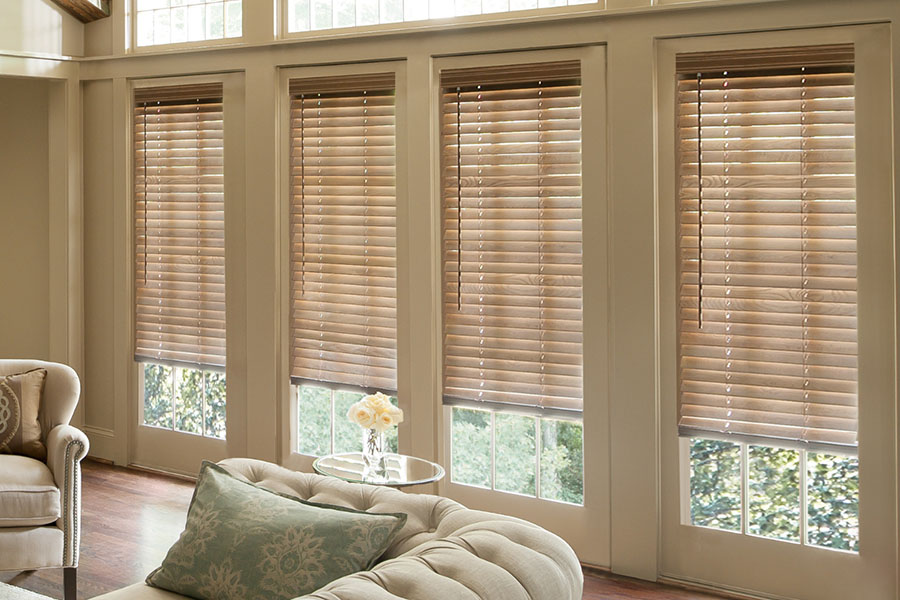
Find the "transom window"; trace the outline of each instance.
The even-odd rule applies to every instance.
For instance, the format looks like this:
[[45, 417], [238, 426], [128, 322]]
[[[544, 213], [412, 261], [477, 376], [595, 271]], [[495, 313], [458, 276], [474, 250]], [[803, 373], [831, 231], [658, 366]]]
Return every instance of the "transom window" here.
[[596, 4], [598, 0], [287, 0], [287, 28], [290, 33], [325, 29], [352, 27], [494, 13], [500, 13], [587, 4]]
[[136, 0], [135, 21], [136, 33], [135, 38], [137, 46], [149, 46], [202, 41], [229, 38], [242, 37], [242, 0]]

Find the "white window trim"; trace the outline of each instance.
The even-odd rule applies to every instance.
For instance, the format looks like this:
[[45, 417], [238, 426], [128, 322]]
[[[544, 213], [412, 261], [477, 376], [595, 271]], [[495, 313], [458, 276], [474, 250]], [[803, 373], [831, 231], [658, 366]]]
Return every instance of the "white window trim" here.
[[[127, 392], [127, 406], [130, 447], [126, 456], [129, 463], [195, 477], [198, 455], [214, 461], [230, 456], [245, 456], [247, 452], [247, 436], [244, 421], [246, 417], [246, 375], [231, 361], [225, 369], [227, 381], [227, 427], [226, 440], [143, 425], [143, 390], [142, 363], [133, 359], [134, 337], [134, 181], [133, 123], [134, 89], [154, 87], [210, 83], [222, 83], [225, 121], [225, 199], [226, 213], [243, 214], [245, 190], [243, 169], [230, 169], [231, 164], [244, 165], [244, 79], [242, 73], [216, 73], [201, 75], [123, 80], [120, 116], [126, 142], [125, 172], [122, 179], [126, 201], [121, 216], [125, 226], [122, 234], [128, 258], [122, 277], [126, 284], [123, 296], [127, 296], [128, 331], [122, 335], [121, 342], [127, 344], [130, 365], [124, 388]], [[231, 282], [226, 287], [226, 311], [229, 315], [244, 304], [237, 299], [243, 292], [243, 279], [231, 275], [241, 273], [236, 263], [243, 249], [230, 242], [226, 247], [226, 280]], [[242, 238], [237, 233], [243, 225], [240, 220], [226, 217], [225, 230], [226, 239]], [[236, 353], [239, 336], [228, 332], [226, 338], [226, 355]], [[237, 328], [239, 320], [226, 317], [230, 328]]]

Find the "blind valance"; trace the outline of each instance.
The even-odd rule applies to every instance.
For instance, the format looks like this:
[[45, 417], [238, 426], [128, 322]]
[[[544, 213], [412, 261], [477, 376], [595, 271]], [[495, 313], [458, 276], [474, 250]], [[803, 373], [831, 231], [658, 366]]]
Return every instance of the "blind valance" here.
[[442, 71], [441, 129], [443, 220], [443, 378], [444, 403], [481, 403], [551, 411], [579, 411], [582, 407], [582, 319], [581, 106], [580, 65], [578, 61], [548, 63]]
[[396, 392], [396, 230], [395, 155], [395, 101], [393, 73], [383, 74], [290, 80], [291, 102], [291, 377], [294, 384], [311, 381]]
[[680, 165], [680, 429], [683, 435], [728, 434], [749, 439], [853, 448], [857, 440], [857, 300], [853, 46], [831, 46], [678, 56], [678, 121]]
[[135, 358], [139, 361], [154, 361], [217, 367], [225, 367], [224, 138], [222, 84], [141, 88], [135, 91], [134, 111], [135, 281]]

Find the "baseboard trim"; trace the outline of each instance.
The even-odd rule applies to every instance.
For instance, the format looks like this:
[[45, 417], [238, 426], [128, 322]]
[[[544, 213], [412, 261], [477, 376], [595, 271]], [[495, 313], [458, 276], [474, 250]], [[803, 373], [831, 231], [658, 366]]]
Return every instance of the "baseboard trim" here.
[[134, 470], [156, 475], [159, 475], [192, 482], [197, 482], [197, 476], [175, 471], [168, 470], [156, 467], [134, 463], [130, 463], [127, 468]]
[[715, 594], [731, 600], [794, 600], [790, 598], [782, 596], [763, 594], [740, 588], [719, 585], [699, 580], [669, 576], [663, 575], [658, 576], [658, 582], [690, 591]]

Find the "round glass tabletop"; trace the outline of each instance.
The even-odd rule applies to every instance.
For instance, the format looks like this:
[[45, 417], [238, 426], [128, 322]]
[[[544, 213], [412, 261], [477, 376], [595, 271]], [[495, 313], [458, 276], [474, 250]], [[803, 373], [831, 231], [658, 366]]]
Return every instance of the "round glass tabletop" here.
[[396, 487], [401, 487], [424, 484], [435, 482], [443, 478], [445, 471], [440, 465], [420, 458], [398, 454], [389, 454], [385, 455], [386, 475], [378, 476], [366, 472], [365, 466], [362, 454], [358, 452], [322, 456], [316, 459], [313, 464], [313, 468], [317, 473], [338, 478], [349, 482]]

